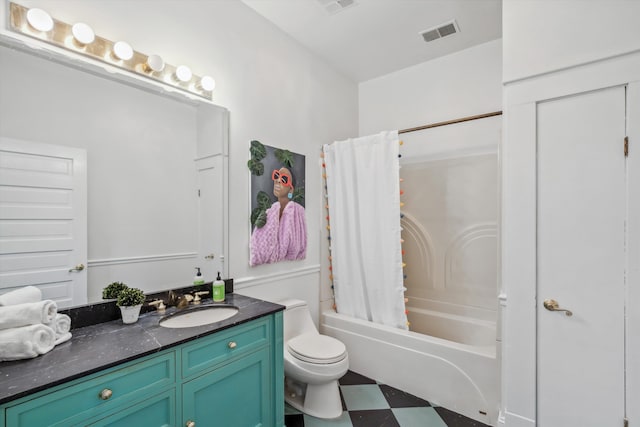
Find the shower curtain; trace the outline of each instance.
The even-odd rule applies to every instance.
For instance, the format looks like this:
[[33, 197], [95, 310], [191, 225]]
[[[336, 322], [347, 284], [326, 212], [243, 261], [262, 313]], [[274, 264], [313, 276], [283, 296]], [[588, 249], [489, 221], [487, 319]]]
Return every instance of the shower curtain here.
[[330, 222], [330, 246], [334, 289], [337, 311], [353, 317], [407, 330], [407, 320], [405, 311], [401, 246], [399, 166], [399, 143], [397, 130], [375, 135], [339, 141], [324, 146], [325, 166]]

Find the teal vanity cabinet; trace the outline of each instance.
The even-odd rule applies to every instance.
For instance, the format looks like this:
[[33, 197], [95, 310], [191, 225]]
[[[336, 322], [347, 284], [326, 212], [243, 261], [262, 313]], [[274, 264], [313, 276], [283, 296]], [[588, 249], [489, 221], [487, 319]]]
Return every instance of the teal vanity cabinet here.
[[284, 415], [282, 335], [282, 312], [277, 312], [250, 321], [117, 366], [4, 404], [0, 408], [2, 415], [0, 427], [88, 426], [203, 427], [238, 427], [269, 426], [280, 427], [284, 425]]

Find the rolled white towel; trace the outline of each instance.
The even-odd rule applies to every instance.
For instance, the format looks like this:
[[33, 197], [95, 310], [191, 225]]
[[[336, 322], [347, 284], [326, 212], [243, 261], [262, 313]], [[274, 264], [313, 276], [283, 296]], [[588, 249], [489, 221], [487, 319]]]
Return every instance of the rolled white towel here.
[[9, 329], [0, 330], [0, 361], [6, 361], [33, 358], [39, 355], [44, 354], [51, 350], [55, 344], [55, 332], [50, 327], [40, 324], [36, 324]]
[[57, 313], [55, 317], [49, 326], [55, 331], [57, 337], [64, 334], [69, 333], [71, 325], [71, 320], [69, 316], [65, 314]]
[[55, 302], [50, 300], [45, 300], [38, 302], [13, 305], [0, 307], [0, 329], [6, 329], [35, 324], [51, 324], [57, 313], [57, 306]]
[[55, 345], [56, 346], [67, 341], [71, 339], [72, 335], [70, 332], [66, 332], [66, 333], [60, 335], [56, 334]]
[[37, 302], [42, 300], [42, 293], [40, 289], [34, 286], [27, 286], [22, 288], [21, 288], [8, 292], [4, 294], [0, 295], [0, 306], [4, 306], [20, 304]]

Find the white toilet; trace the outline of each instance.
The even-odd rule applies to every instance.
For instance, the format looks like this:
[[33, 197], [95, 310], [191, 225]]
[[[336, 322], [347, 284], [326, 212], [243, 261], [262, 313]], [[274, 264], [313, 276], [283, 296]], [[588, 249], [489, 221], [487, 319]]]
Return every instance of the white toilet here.
[[283, 318], [284, 346], [285, 399], [288, 404], [306, 414], [320, 418], [338, 418], [342, 413], [342, 406], [339, 391], [338, 380], [348, 371], [348, 357], [345, 345], [337, 339], [319, 333], [312, 320], [306, 301], [289, 299], [278, 303], [286, 307]]

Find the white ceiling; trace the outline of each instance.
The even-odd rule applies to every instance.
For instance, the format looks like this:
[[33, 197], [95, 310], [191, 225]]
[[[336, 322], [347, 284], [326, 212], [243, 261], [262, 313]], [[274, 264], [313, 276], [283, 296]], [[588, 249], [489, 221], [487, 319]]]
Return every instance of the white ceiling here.
[[[308, 49], [354, 81], [361, 82], [429, 60], [499, 38], [502, 32], [501, 13], [501, 0], [355, 0], [355, 4], [331, 15], [323, 5], [329, 3], [333, 5], [346, 0], [243, 0], [244, 3], [269, 20]], [[454, 19], [461, 32], [426, 44], [420, 33]]]

